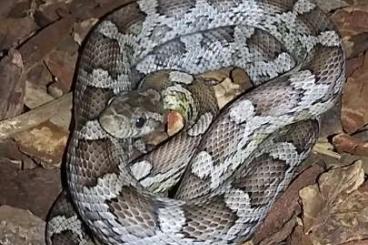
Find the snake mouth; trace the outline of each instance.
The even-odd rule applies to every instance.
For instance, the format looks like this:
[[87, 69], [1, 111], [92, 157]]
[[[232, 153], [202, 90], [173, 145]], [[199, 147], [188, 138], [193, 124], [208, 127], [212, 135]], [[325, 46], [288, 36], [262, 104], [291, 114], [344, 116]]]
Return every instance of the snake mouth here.
[[149, 145], [152, 146], [156, 146], [165, 141], [179, 132], [183, 129], [185, 125], [184, 121], [185, 121], [184, 117], [178, 112], [173, 110], [170, 110], [166, 112], [165, 111], [164, 116], [163, 127], [158, 130], [152, 132], [144, 137], [144, 141]]
[[178, 112], [173, 110], [171, 110], [167, 112], [164, 118], [165, 118], [166, 132], [168, 135], [170, 137], [176, 134], [180, 131], [185, 127], [185, 120], [181, 113]]

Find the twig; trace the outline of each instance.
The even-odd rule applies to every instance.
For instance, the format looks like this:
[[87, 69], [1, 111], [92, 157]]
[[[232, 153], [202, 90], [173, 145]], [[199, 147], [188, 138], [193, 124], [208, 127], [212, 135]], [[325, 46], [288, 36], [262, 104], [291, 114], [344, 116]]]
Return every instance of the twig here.
[[330, 151], [330, 147], [334, 147], [329, 143], [317, 143], [313, 148], [313, 152], [323, 155], [325, 155], [333, 158], [339, 160], [341, 159], [341, 155], [331, 150]]
[[72, 93], [68, 93], [59, 98], [38, 107], [28, 112], [22, 114], [16, 117], [5, 120], [0, 122], [0, 139], [4, 139], [9, 137], [16, 133], [27, 130], [40, 124], [41, 123], [46, 121], [62, 111], [70, 110], [72, 106]]

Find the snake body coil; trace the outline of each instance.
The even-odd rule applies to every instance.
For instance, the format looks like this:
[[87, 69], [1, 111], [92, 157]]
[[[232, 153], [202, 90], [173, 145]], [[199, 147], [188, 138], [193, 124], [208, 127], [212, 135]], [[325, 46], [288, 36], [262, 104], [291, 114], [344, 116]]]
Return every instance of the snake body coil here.
[[[86, 233], [92, 233], [96, 243], [111, 244], [238, 244], [249, 238], [267, 213], [277, 195], [287, 187], [298, 164], [306, 158], [318, 135], [317, 117], [333, 106], [339, 98], [345, 78], [344, 54], [339, 36], [323, 12], [311, 0], [139, 0], [115, 11], [98, 24], [88, 38], [80, 59], [74, 102], [74, 115], [75, 125], [68, 148], [66, 165], [68, 188], [76, 211], [82, 220], [83, 225], [63, 195], [55, 206], [49, 222], [47, 235], [49, 244], [85, 244], [93, 242], [86, 237]], [[169, 76], [179, 83], [172, 90], [191, 96], [191, 92], [181, 85], [190, 83], [190, 75], [232, 66], [239, 67], [247, 72], [256, 88], [240, 96], [215, 116], [212, 111], [194, 111], [198, 119], [194, 125], [180, 133], [154, 150], [135, 159], [129, 140], [114, 138], [101, 128], [98, 118], [112, 97], [136, 89], [143, 77], [158, 70], [177, 70]], [[175, 200], [152, 194], [164, 192], [177, 183], [183, 175]]]

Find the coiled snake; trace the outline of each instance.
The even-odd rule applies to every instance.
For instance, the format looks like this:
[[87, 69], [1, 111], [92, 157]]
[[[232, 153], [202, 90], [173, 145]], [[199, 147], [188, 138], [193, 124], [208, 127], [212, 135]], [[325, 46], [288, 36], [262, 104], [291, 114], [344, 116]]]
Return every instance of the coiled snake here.
[[[67, 153], [66, 167], [68, 188], [73, 205], [66, 198], [66, 191], [62, 194], [52, 210], [47, 230], [47, 239], [49, 244], [194, 244], [239, 244], [250, 237], [277, 197], [288, 185], [298, 164], [305, 159], [314, 143], [318, 132], [317, 117], [333, 106], [339, 98], [345, 78], [344, 54], [339, 36], [326, 16], [311, 0], [139, 0], [115, 11], [100, 22], [88, 37], [80, 59], [74, 99], [74, 127]], [[256, 87], [238, 97], [216, 115], [217, 111], [191, 108], [189, 117], [196, 121], [187, 129], [180, 132], [151, 151], [142, 155], [133, 153], [141, 148], [131, 138], [121, 139], [112, 136], [101, 127], [99, 117], [118, 94], [121, 99], [128, 92], [137, 88], [144, 76], [160, 70], [168, 70], [169, 78], [176, 82], [171, 91], [177, 94], [184, 94], [193, 99], [192, 91], [186, 87], [192, 82], [191, 76], [224, 67], [239, 67], [245, 70]], [[174, 199], [152, 193], [163, 193], [178, 182], [182, 175], [182, 179]], [[152, 128], [161, 125], [150, 120]], [[145, 124], [138, 117], [138, 126]], [[93, 234], [93, 242], [87, 234]]]

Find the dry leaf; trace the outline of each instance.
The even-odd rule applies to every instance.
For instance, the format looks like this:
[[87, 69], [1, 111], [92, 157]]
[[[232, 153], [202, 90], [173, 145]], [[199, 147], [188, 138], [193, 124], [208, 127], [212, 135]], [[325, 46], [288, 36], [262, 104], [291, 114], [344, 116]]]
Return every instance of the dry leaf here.
[[349, 77], [354, 73], [352, 72], [354, 72], [361, 67], [363, 63], [364, 57], [363, 55], [356, 57], [346, 60], [346, 76]]
[[24, 60], [24, 66], [26, 70], [28, 70], [33, 67], [60, 44], [60, 42], [66, 38], [69, 34], [75, 20], [72, 16], [67, 16], [58, 21], [46, 27], [39, 32], [31, 38], [24, 44], [20, 47], [19, 52], [21, 53]]
[[47, 121], [32, 129], [17, 134], [13, 137], [19, 146], [20, 150], [35, 159], [40, 161], [44, 168], [50, 168], [59, 167], [62, 159], [68, 136], [68, 132], [64, 129]]
[[368, 32], [360, 33], [356, 35], [352, 36], [345, 40], [345, 43], [349, 44], [345, 46], [348, 46], [346, 50], [348, 58], [349, 57], [355, 57], [362, 53], [364, 53], [364, 51], [368, 49], [368, 33], [366, 33]]
[[17, 45], [26, 39], [32, 32], [36, 31], [37, 27], [37, 26], [34, 21], [31, 17], [26, 17], [22, 18], [10, 18], [4, 19], [0, 21], [0, 50], [4, 50]]
[[312, 245], [312, 241], [310, 240], [309, 236], [304, 233], [302, 225], [299, 225], [295, 227], [292, 234], [291, 234], [287, 240], [287, 244], [294, 245]]
[[22, 59], [22, 57], [18, 51], [12, 49], [7, 56], [0, 61], [0, 75], [1, 79], [0, 86], [0, 120], [4, 119], [11, 118], [21, 113], [23, 110], [24, 87], [25, 87], [24, 81], [22, 77], [24, 69]]
[[318, 183], [304, 188], [299, 192], [302, 202], [304, 211], [303, 216], [304, 230], [309, 236], [314, 244], [340, 244], [354, 240], [359, 240], [368, 237], [368, 191], [363, 189], [357, 189], [364, 183], [364, 173], [361, 161], [357, 162], [347, 167], [339, 168], [331, 170], [320, 177]]
[[69, 91], [72, 85], [74, 73], [75, 66], [77, 61], [78, 53], [78, 46], [71, 37], [67, 37], [61, 44], [57, 49], [53, 50], [44, 60], [45, 64], [52, 75], [54, 76], [58, 86], [61, 89], [65, 92]]
[[322, 155], [328, 156], [335, 159], [340, 159], [341, 157], [341, 155], [335, 152], [333, 148], [335, 147], [325, 138], [319, 138], [317, 142], [314, 146], [312, 150], [315, 153]]
[[[290, 185], [286, 190], [276, 201], [273, 205], [271, 209], [268, 213], [265, 219], [262, 223], [258, 228], [253, 238], [252, 239], [255, 244], [265, 243], [270, 237], [280, 236], [276, 233], [284, 232], [285, 225], [291, 220], [295, 214], [300, 214], [301, 210], [298, 201], [298, 193], [300, 189], [311, 184], [315, 183], [317, 178], [320, 174], [324, 172], [324, 168], [323, 168], [317, 164], [314, 164], [310, 167], [309, 167], [303, 171], [294, 179]], [[292, 227], [288, 227], [291, 228], [288, 232], [292, 233]]]
[[323, 11], [328, 12], [329, 12], [336, 9], [348, 6], [348, 5], [345, 1], [341, 0], [328, 0], [330, 1], [322, 0], [316, 0], [316, 1], [318, 5]]
[[331, 18], [336, 24], [340, 32], [343, 36], [350, 36], [366, 32], [368, 31], [368, 11], [367, 6], [363, 5], [361, 6], [355, 6], [349, 7], [339, 10], [337, 10], [335, 14], [333, 14]]
[[363, 140], [358, 139], [346, 134], [340, 134], [333, 137], [332, 142], [336, 149], [340, 152], [344, 152], [354, 154], [352, 155], [368, 156], [368, 142]]
[[368, 51], [364, 58], [363, 65], [353, 73], [351, 77], [348, 79], [344, 89], [342, 100], [342, 115], [341, 119], [344, 130], [348, 133], [354, 133], [368, 123], [368, 95], [367, 97], [368, 91]]

